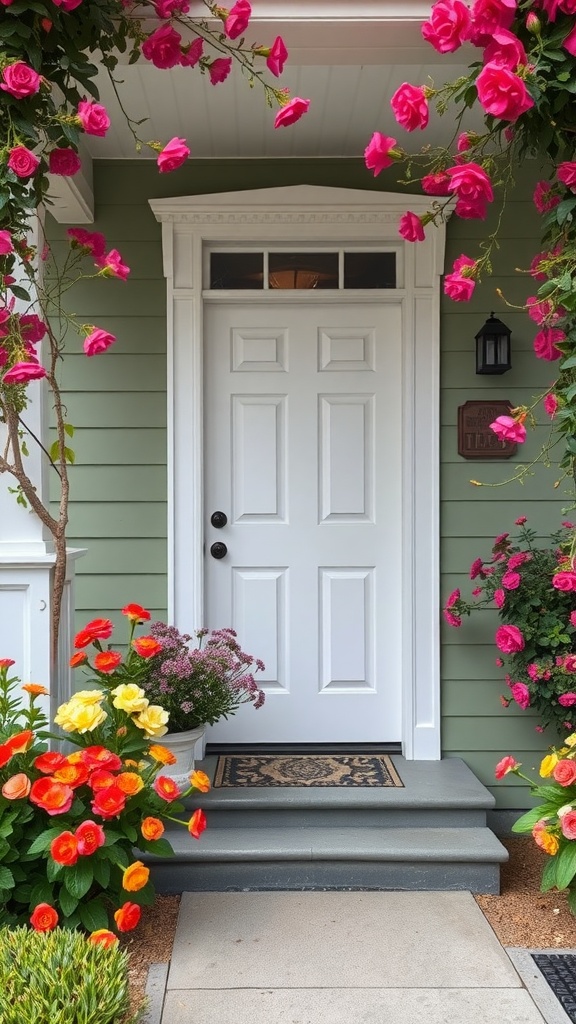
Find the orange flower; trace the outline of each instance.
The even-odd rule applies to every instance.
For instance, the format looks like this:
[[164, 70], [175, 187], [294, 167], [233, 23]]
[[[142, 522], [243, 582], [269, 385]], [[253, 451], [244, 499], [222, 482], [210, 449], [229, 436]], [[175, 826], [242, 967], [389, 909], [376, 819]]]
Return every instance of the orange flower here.
[[4, 767], [8, 763], [12, 757], [14, 752], [11, 749], [7, 744], [2, 744], [0, 747], [0, 768]]
[[173, 779], [167, 776], [158, 776], [153, 783], [153, 788], [159, 797], [169, 802], [174, 800], [180, 796], [181, 791], [179, 787]]
[[43, 685], [39, 684], [28, 683], [21, 686], [22, 690], [32, 695], [48, 695], [49, 691]]
[[114, 671], [122, 661], [122, 656], [119, 652], [111, 651], [105, 651], [101, 652], [98, 652], [94, 660], [94, 665], [97, 671], [104, 673], [110, 673]]
[[96, 640], [108, 639], [111, 635], [113, 630], [113, 625], [111, 621], [107, 619], [100, 618], [90, 621], [76, 636], [74, 642], [74, 647], [78, 649], [86, 646]]
[[27, 797], [30, 792], [31, 786], [31, 781], [25, 773], [18, 773], [7, 780], [4, 784], [1, 791], [5, 799], [12, 800], [21, 799]]
[[31, 745], [34, 739], [34, 735], [32, 731], [28, 729], [13, 735], [6, 740], [5, 745], [11, 750], [13, 754], [17, 754], [24, 753]]
[[49, 751], [36, 757], [33, 762], [34, 766], [41, 772], [47, 775], [51, 774], [56, 770], [68, 763], [67, 758], [59, 752], [55, 751]]
[[121, 772], [116, 778], [116, 783], [118, 786], [126, 795], [131, 796], [137, 794], [145, 786], [141, 776], [134, 772]]
[[127, 891], [138, 891], [146, 885], [149, 879], [150, 871], [141, 861], [136, 861], [124, 870], [122, 881], [122, 886]]
[[126, 799], [125, 794], [121, 791], [117, 785], [113, 785], [97, 791], [91, 805], [93, 812], [104, 819], [109, 819], [117, 816], [124, 810]]
[[100, 929], [93, 932], [87, 937], [87, 941], [96, 945], [101, 945], [105, 948], [108, 948], [118, 943], [118, 937], [112, 932], [107, 929]]
[[87, 764], [89, 768], [101, 768], [113, 771], [119, 770], [122, 766], [122, 762], [120, 757], [103, 746], [97, 745], [93, 745], [83, 749], [81, 753], [82, 760]]
[[144, 819], [141, 824], [141, 831], [144, 838], [149, 841], [154, 841], [160, 838], [163, 834], [165, 830], [164, 825], [160, 819], [150, 816]]
[[141, 913], [141, 908], [137, 904], [126, 902], [114, 913], [114, 918], [119, 932], [126, 932], [132, 930], [136, 927], [140, 919]]
[[58, 922], [58, 913], [53, 907], [46, 903], [40, 903], [35, 908], [30, 918], [30, 922], [35, 931], [42, 932], [46, 932], [55, 928]]
[[15, 663], [16, 662], [12, 659], [8, 658], [4, 658], [0, 659], [0, 669], [6, 668], [4, 669], [6, 669], [14, 665]]
[[53, 775], [54, 779], [67, 785], [74, 789], [83, 784], [88, 780], [89, 774], [87, 767], [83, 763], [72, 764], [68, 763], [55, 771]]
[[148, 753], [153, 759], [164, 765], [172, 765], [176, 763], [177, 759], [175, 755], [163, 745], [158, 744], [154, 744], [149, 747]]
[[52, 841], [50, 845], [50, 851], [52, 858], [56, 863], [67, 866], [75, 864], [78, 859], [78, 843], [75, 835], [69, 831], [64, 831]]
[[44, 810], [50, 815], [55, 815], [65, 813], [70, 809], [74, 796], [72, 788], [46, 776], [37, 780], [32, 784], [30, 794], [30, 801]]
[[78, 651], [76, 654], [72, 655], [69, 661], [69, 665], [74, 668], [85, 663], [88, 659], [86, 653], [83, 651]]
[[151, 616], [150, 612], [146, 610], [140, 605], [132, 602], [121, 609], [121, 613], [125, 615], [133, 622], [141, 622], [150, 620]]
[[107, 770], [101, 769], [97, 769], [91, 773], [89, 784], [94, 792], [110, 787], [116, 783], [116, 776]]
[[188, 830], [194, 838], [199, 839], [200, 835], [205, 829], [207, 824], [204, 812], [198, 808], [193, 814], [188, 824]]
[[195, 770], [190, 776], [190, 784], [196, 789], [203, 793], [207, 793], [211, 789], [211, 784], [208, 776], [203, 771]]
[[92, 854], [105, 843], [105, 833], [102, 826], [90, 820], [84, 820], [78, 827], [75, 833], [75, 837], [78, 843], [78, 853], [82, 856], [89, 856]]
[[150, 658], [159, 653], [162, 649], [162, 645], [151, 636], [145, 636], [143, 637], [137, 638], [132, 641], [132, 646], [141, 657], [146, 658]]

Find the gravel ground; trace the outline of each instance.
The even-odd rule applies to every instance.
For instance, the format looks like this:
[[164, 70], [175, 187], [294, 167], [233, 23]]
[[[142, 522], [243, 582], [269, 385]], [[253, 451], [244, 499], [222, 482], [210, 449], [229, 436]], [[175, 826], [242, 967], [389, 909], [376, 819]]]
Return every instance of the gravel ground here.
[[[500, 896], [478, 895], [476, 900], [503, 946], [534, 948], [576, 948], [576, 917], [571, 916], [565, 896], [557, 892], [542, 894], [540, 890], [540, 877], [546, 856], [528, 836], [503, 841], [510, 853], [510, 860], [502, 869]], [[169, 962], [178, 915], [179, 896], [158, 896], [154, 906], [145, 910], [136, 933], [122, 942], [130, 954], [130, 980], [134, 1007], [138, 1004], [144, 993], [148, 968], [151, 963]]]

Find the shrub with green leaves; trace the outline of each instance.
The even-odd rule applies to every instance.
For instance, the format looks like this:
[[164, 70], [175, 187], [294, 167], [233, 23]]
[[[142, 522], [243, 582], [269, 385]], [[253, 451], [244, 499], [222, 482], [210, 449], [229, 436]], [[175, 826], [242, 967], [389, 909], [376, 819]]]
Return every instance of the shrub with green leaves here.
[[58, 928], [48, 933], [35, 932], [22, 927], [13, 929], [0, 928], [0, 1024], [109, 1024], [129, 1024], [136, 1021], [139, 1014], [129, 1013], [129, 999], [127, 954], [115, 945], [107, 948], [90, 942], [83, 934]]

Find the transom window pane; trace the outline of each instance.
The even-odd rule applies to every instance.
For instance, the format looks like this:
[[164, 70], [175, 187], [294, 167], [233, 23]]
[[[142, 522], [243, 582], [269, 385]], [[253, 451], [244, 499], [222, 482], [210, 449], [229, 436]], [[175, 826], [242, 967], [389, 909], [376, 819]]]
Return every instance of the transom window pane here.
[[344, 252], [344, 289], [396, 288], [396, 252]]
[[320, 253], [306, 252], [301, 254], [291, 253], [269, 253], [269, 289], [338, 289], [339, 284], [338, 273], [338, 253]]
[[263, 289], [264, 283], [264, 275], [263, 271], [264, 261], [263, 252], [252, 252], [234, 253], [212, 252], [210, 256], [210, 288], [215, 290], [222, 289]]

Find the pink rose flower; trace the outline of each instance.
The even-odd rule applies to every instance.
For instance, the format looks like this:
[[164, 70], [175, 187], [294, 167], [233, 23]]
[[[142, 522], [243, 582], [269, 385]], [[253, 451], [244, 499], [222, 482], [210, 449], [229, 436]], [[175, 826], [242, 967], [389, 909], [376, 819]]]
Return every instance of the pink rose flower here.
[[86, 355], [90, 357], [101, 353], [107, 350], [116, 340], [115, 336], [108, 332], [99, 328], [94, 328], [85, 338], [83, 347]]
[[533, 681], [537, 681], [540, 677], [539, 669], [537, 663], [530, 663], [527, 667], [526, 671], [529, 676]]
[[482, 574], [483, 566], [483, 562], [481, 558], [476, 558], [473, 562], [470, 568], [469, 575], [470, 579], [473, 580], [478, 577], [477, 576]]
[[163, 19], [167, 19], [178, 13], [187, 14], [190, 8], [187, 0], [155, 0], [154, 6], [159, 17]]
[[572, 611], [570, 614], [570, 624], [575, 627], [576, 627], [576, 611]]
[[208, 67], [210, 82], [214, 85], [225, 81], [230, 73], [232, 64], [232, 60], [231, 56], [226, 58], [218, 58], [211, 62]]
[[542, 180], [540, 180], [535, 187], [533, 195], [533, 201], [539, 213], [544, 213], [549, 211], [555, 207], [560, 201], [560, 196], [552, 191], [554, 187], [552, 184]]
[[526, 300], [526, 305], [529, 317], [536, 323], [540, 325], [546, 322], [550, 326], [566, 315], [566, 310], [561, 306], [556, 307], [551, 299], [538, 300], [537, 296], [529, 296]]
[[576, 56], [576, 24], [568, 34], [563, 41], [562, 45], [572, 56]]
[[472, 590], [472, 595], [473, 597], [477, 597], [481, 595], [482, 593], [482, 587], [477, 587]]
[[269, 70], [275, 77], [279, 77], [282, 73], [284, 69], [284, 65], [288, 57], [288, 51], [282, 38], [283, 37], [277, 36], [266, 58], [266, 64]]
[[565, 332], [558, 328], [545, 328], [535, 336], [533, 344], [535, 353], [538, 358], [553, 361], [561, 358], [563, 354], [561, 350], [556, 347], [557, 343], [565, 341], [566, 337]]
[[458, 153], [463, 153], [470, 149], [471, 145], [471, 141], [470, 136], [468, 132], [462, 132], [457, 139], [457, 143], [456, 147]]
[[495, 775], [496, 779], [500, 779], [520, 765], [519, 762], [513, 757], [508, 755], [499, 761], [495, 768]]
[[188, 158], [190, 154], [190, 149], [186, 144], [185, 139], [174, 137], [166, 145], [158, 156], [157, 161], [158, 168], [161, 173], [168, 173], [180, 167]]
[[10, 150], [9, 157], [7, 163], [9, 168], [19, 177], [23, 179], [30, 178], [36, 171], [41, 161], [28, 149], [22, 145], [18, 145]]
[[440, 53], [455, 52], [469, 37], [471, 26], [471, 17], [468, 8], [459, 0], [438, 0], [432, 8], [429, 21], [424, 23], [421, 28], [422, 36]]
[[23, 336], [26, 341], [34, 345], [43, 339], [47, 331], [46, 324], [35, 314], [24, 314], [20, 316], [20, 329]]
[[203, 54], [204, 40], [198, 36], [186, 50], [182, 51], [180, 59], [181, 66], [192, 67], [196, 66]]
[[507, 566], [509, 570], [513, 570], [519, 567], [527, 561], [529, 561], [531, 556], [525, 552], [518, 552], [510, 557], [508, 561]]
[[476, 283], [472, 278], [466, 277], [453, 273], [445, 276], [444, 281], [444, 293], [454, 301], [470, 301], [476, 285]]
[[473, 21], [473, 31], [472, 40], [475, 45], [485, 45], [480, 41], [485, 37], [492, 37], [501, 28], [509, 28], [513, 21], [517, 7], [517, 0], [475, 0], [472, 6], [471, 13]]
[[447, 174], [450, 179], [449, 191], [455, 193], [458, 200], [455, 211], [459, 217], [483, 218], [486, 214], [486, 204], [494, 199], [492, 186], [488, 176], [481, 166], [473, 162], [468, 162], [447, 169]]
[[567, 672], [572, 673], [576, 673], [576, 655], [567, 655], [564, 660], [564, 667]]
[[560, 822], [561, 831], [566, 838], [571, 840], [576, 839], [576, 811], [572, 810], [562, 815]]
[[4, 256], [10, 254], [13, 250], [12, 238], [10, 232], [7, 230], [0, 230], [0, 256]]
[[526, 429], [523, 424], [516, 421], [510, 416], [504, 415], [496, 418], [494, 422], [489, 425], [491, 429], [501, 441], [508, 441], [518, 443], [524, 443], [526, 439]]
[[110, 119], [104, 106], [93, 101], [83, 100], [78, 104], [77, 117], [85, 133], [99, 137], [104, 137], [110, 125]]
[[495, 659], [495, 663], [497, 667], [503, 667], [504, 663], [503, 659], [499, 657]]
[[37, 362], [26, 362], [22, 361], [17, 363], [9, 370], [4, 374], [2, 379], [4, 384], [22, 384], [36, 379], [40, 379], [46, 376], [46, 369]]
[[233, 40], [242, 35], [247, 29], [252, 11], [250, 3], [246, 0], [238, 0], [230, 10], [224, 22], [224, 31], [226, 36]]
[[455, 589], [449, 596], [444, 607], [443, 612], [444, 617], [448, 624], [454, 627], [459, 627], [461, 624], [461, 617], [451, 610], [460, 600], [461, 594], [459, 589]]
[[122, 263], [122, 259], [118, 250], [114, 249], [107, 254], [97, 260], [97, 265], [101, 267], [105, 276], [112, 277], [117, 277], [125, 281], [130, 272], [130, 268]]
[[82, 2], [82, 0], [52, 0], [56, 6], [61, 6], [65, 11], [70, 12], [77, 8]]
[[513, 72], [520, 65], [525, 65], [527, 61], [526, 53], [522, 44], [516, 35], [506, 29], [500, 29], [492, 34], [491, 41], [485, 49], [483, 57], [485, 64], [489, 63], [500, 66], [506, 67]]
[[21, 99], [37, 93], [40, 88], [41, 79], [39, 74], [23, 62], [19, 61], [5, 67], [2, 72], [3, 84], [0, 84], [0, 89], [8, 93], [17, 99]]
[[421, 180], [421, 184], [423, 191], [430, 195], [439, 196], [449, 194], [450, 179], [445, 171], [441, 171], [424, 176]]
[[519, 516], [515, 521], [515, 525], [521, 526], [525, 524], [527, 521], [527, 517], [525, 516]]
[[576, 192], [576, 162], [572, 161], [565, 161], [558, 166], [556, 173], [557, 179], [573, 192]]
[[523, 114], [534, 105], [534, 101], [527, 91], [524, 81], [514, 74], [508, 68], [495, 63], [487, 63], [476, 80], [476, 86], [480, 103], [486, 112], [502, 120], [515, 121]]
[[417, 129], [423, 129], [427, 126], [429, 118], [428, 104], [424, 89], [405, 82], [395, 91], [390, 102], [397, 122], [408, 131], [413, 131]]
[[8, 362], [9, 354], [7, 350], [0, 345], [0, 368], [4, 366]]
[[483, 200], [477, 200], [471, 201], [460, 199], [456, 202], [455, 214], [462, 219], [485, 219], [487, 214], [487, 203]]
[[503, 589], [499, 588], [494, 591], [494, 600], [496, 605], [499, 609], [502, 608], [505, 602], [505, 593]]
[[308, 111], [311, 100], [299, 97], [294, 97], [284, 106], [279, 110], [275, 117], [274, 124], [274, 128], [291, 125], [297, 121]]
[[572, 571], [560, 571], [555, 574], [552, 579], [552, 586], [556, 589], [565, 592], [571, 592], [576, 591], [576, 572]]
[[143, 43], [141, 49], [142, 55], [160, 69], [170, 69], [180, 64], [182, 36], [169, 25], [163, 25], [152, 33]]
[[576, 704], [576, 693], [572, 692], [568, 692], [559, 696], [558, 701], [559, 704], [564, 707], [570, 707]]
[[530, 695], [527, 685], [521, 682], [516, 682], [511, 687], [511, 693], [514, 700], [522, 709], [526, 710], [530, 705]]
[[508, 571], [502, 575], [502, 587], [507, 590], [513, 590], [519, 588], [521, 581], [521, 577], [519, 573], [512, 571]]
[[495, 639], [496, 646], [505, 654], [511, 654], [516, 653], [524, 649], [525, 643], [524, 637], [519, 628], [513, 625], [502, 625], [496, 630]]
[[408, 211], [401, 217], [399, 225], [399, 234], [406, 240], [412, 242], [424, 240], [425, 236], [421, 218], [413, 212]]
[[92, 253], [95, 258], [99, 258], [104, 255], [106, 247], [106, 241], [102, 233], [96, 232], [90, 232], [83, 228], [79, 227], [67, 228], [67, 234], [71, 240], [72, 244], [83, 248]]
[[392, 165], [395, 159], [394, 152], [398, 140], [375, 131], [365, 151], [364, 155], [366, 167], [374, 171], [374, 177], [378, 176], [384, 169]]
[[49, 155], [49, 172], [56, 175], [67, 176], [74, 176], [81, 168], [81, 161], [76, 151], [71, 148], [58, 148], [51, 151]]
[[553, 393], [549, 393], [544, 397], [543, 404], [544, 408], [549, 417], [553, 419], [557, 411], [559, 402], [557, 396]]

